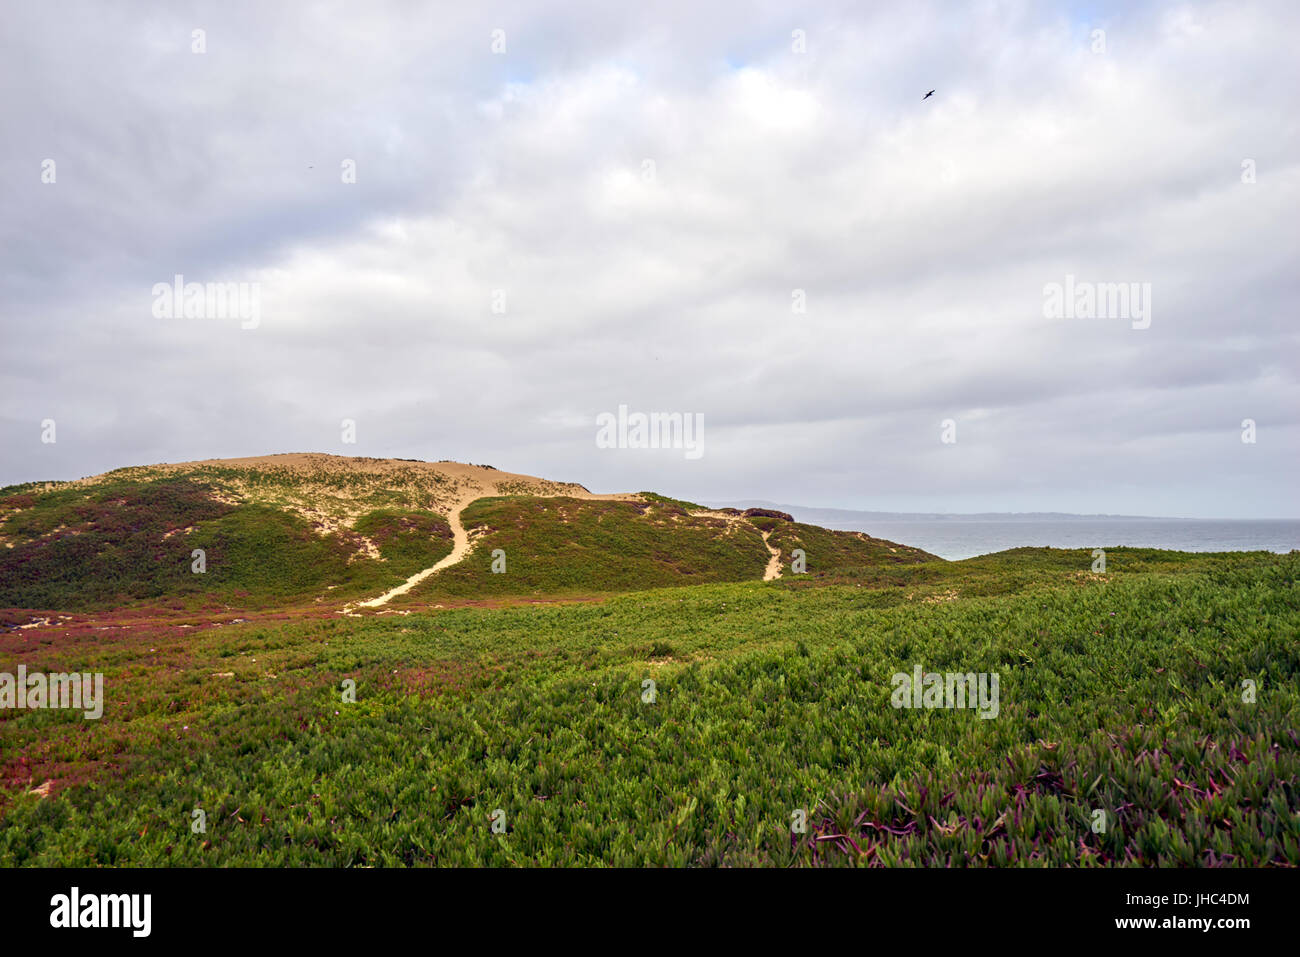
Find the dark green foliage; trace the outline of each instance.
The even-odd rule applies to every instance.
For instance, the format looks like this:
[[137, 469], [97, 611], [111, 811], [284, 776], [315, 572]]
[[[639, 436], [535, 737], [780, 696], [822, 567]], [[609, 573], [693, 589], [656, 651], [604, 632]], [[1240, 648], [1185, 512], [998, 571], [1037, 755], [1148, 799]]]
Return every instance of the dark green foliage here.
[[407, 576], [435, 564], [452, 551], [453, 538], [451, 529], [445, 517], [436, 513], [389, 509], [373, 511], [357, 519], [353, 526], [353, 532], [372, 540], [393, 573]]
[[651, 502], [673, 506], [684, 511], [698, 511], [705, 510], [703, 506], [683, 500], [675, 499], [652, 492], [644, 491], [638, 494], [644, 499]]
[[[664, 586], [761, 578], [768, 558], [759, 534], [749, 525], [704, 517], [692, 517], [683, 507], [667, 502], [644, 503], [516, 496], [479, 499], [461, 513], [466, 529], [484, 531], [465, 560], [442, 571], [413, 589], [406, 602], [425, 604], [449, 597], [473, 598], [587, 595]], [[506, 554], [506, 573], [492, 574], [492, 552], [501, 548]]]
[[[1120, 549], [1108, 556], [1108, 576], [1091, 576], [1086, 551], [1019, 550], [966, 562], [890, 568], [902, 581], [706, 585], [636, 593], [589, 604], [238, 624], [172, 635], [23, 646], [28, 666], [106, 670], [109, 705], [100, 723], [57, 712], [0, 714], [3, 768], [0, 862], [7, 865], [574, 865], [1300, 865], [1300, 588], [1300, 554], [1183, 555]], [[925, 670], [999, 673], [1001, 710], [989, 721], [968, 710], [897, 710], [890, 706], [892, 673]], [[25, 795], [47, 770], [64, 784], [48, 799]], [[190, 834], [192, 808], [208, 811], [208, 834]], [[340, 702], [340, 681], [357, 680], [357, 704]], [[489, 814], [505, 809], [507, 833], [491, 834]], [[1010, 593], [989, 595], [1001, 574], [1018, 580]], [[790, 833], [796, 809], [807, 810], [807, 834]], [[1247, 678], [1259, 688], [1256, 704], [1242, 701]], [[658, 686], [654, 705], [641, 697], [647, 678]], [[1105, 834], [1091, 828], [1096, 809], [1107, 813]], [[18, 660], [0, 643], [0, 672]]]
[[[346, 583], [361, 571], [349, 567], [349, 558], [355, 550], [355, 542], [337, 533], [321, 536], [303, 519], [279, 509], [261, 505], [247, 505], [234, 508], [228, 515], [204, 525], [186, 538], [188, 546], [206, 550], [207, 572], [199, 577], [209, 592], [246, 599], [257, 606], [278, 599], [300, 598], [321, 591], [327, 584]], [[191, 574], [188, 561], [183, 571]]]

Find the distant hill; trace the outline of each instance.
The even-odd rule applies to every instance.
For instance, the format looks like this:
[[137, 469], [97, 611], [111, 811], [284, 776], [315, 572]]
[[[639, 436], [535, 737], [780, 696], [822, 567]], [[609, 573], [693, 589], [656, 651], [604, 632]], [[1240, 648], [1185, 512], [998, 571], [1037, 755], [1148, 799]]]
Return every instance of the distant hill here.
[[672, 585], [776, 578], [800, 547], [809, 572], [938, 560], [927, 552], [853, 532], [840, 532], [734, 509], [712, 510], [650, 493], [595, 495], [582, 486], [461, 463], [288, 454], [125, 468], [73, 482], [28, 483], [0, 489], [0, 607], [73, 610], [137, 607], [180, 610], [213, 607], [339, 606], [356, 615], [385, 606], [406, 608], [443, 602], [583, 596]]
[[1054, 512], [987, 512], [977, 513], [893, 512], [824, 508], [781, 504], [758, 500], [747, 500], [736, 504], [740, 507], [755, 507], [777, 509], [788, 512], [797, 519], [833, 528], [839, 523], [849, 526], [875, 523], [936, 521], [959, 522], [1045, 522], [1116, 520], [1161, 521], [1181, 521], [1177, 518], [1107, 514], [1085, 514]]

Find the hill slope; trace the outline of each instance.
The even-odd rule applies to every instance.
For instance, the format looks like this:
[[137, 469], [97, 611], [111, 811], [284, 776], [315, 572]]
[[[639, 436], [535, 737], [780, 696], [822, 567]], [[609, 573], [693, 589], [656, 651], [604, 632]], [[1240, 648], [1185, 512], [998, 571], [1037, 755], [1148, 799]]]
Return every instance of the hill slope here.
[[192, 609], [219, 605], [258, 608], [309, 604], [346, 605], [351, 614], [391, 604], [408, 608], [436, 601], [590, 595], [669, 585], [774, 578], [794, 547], [807, 548], [809, 567], [835, 568], [936, 560], [925, 552], [872, 539], [730, 510], [711, 511], [648, 493], [597, 496], [579, 485], [458, 463], [355, 458], [318, 454], [288, 454], [126, 468], [70, 483], [32, 483], [0, 489], [0, 607], [87, 610], [139, 605]]
[[[950, 563], [898, 544], [795, 522], [777, 510], [706, 509], [650, 493], [596, 496], [582, 488], [475, 466], [302, 456], [125, 470], [74, 483], [0, 490], [0, 589], [25, 608], [0, 611], [0, 675], [77, 672], [103, 676], [98, 715], [63, 707], [0, 708], [0, 866], [446, 865], [1293, 866], [1300, 862], [1300, 738], [1298, 553], [1205, 554], [1114, 548], [1100, 574], [1088, 549], [1021, 549]], [[979, 698], [899, 700], [896, 681], [917, 674], [978, 682]], [[593, 596], [604, 600], [502, 609], [463, 606]], [[193, 543], [207, 543], [207, 572], [190, 572]], [[32, 594], [70, 612], [32, 614]], [[107, 613], [71, 612], [73, 602], [112, 605]], [[207, 813], [207, 831], [190, 830], [196, 809]]]

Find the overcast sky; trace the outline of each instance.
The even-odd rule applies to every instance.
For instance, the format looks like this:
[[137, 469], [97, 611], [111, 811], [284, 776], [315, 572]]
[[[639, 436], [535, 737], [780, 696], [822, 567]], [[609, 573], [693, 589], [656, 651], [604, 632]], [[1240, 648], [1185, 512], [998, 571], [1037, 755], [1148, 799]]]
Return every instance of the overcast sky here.
[[[0, 35], [0, 449], [0, 484], [88, 475], [125, 465], [295, 451], [467, 461], [584, 484], [594, 491], [654, 490], [694, 499], [762, 499], [818, 506], [917, 511], [1047, 510], [1217, 517], [1300, 517], [1300, 268], [1300, 3], [1282, 2], [870, 4], [592, 3], [56, 3], [7, 3]], [[596, 447], [596, 419], [619, 409], [703, 415], [703, 451]], [[1045, 286], [1074, 282], [1150, 284], [1149, 319], [1047, 317]], [[184, 281], [257, 283], [257, 326], [233, 316], [159, 318], [155, 285]], [[342, 419], [354, 419], [356, 443], [344, 442]]]

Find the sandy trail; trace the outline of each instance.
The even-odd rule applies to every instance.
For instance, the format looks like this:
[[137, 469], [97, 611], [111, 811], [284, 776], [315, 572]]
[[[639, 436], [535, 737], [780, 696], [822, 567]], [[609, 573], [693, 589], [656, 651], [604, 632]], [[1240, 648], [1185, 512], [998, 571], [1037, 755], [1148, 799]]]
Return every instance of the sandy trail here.
[[769, 543], [770, 531], [765, 531], [761, 533], [763, 541], [769, 552], [771, 557], [765, 571], [763, 581], [769, 581], [780, 578], [782, 573], [781, 550], [773, 546]]
[[[350, 527], [357, 517], [373, 507], [364, 497], [352, 500], [346, 490], [350, 484], [337, 482], [339, 475], [351, 480], [364, 475], [381, 477], [392, 489], [421, 500], [447, 517], [453, 536], [453, 550], [434, 565], [420, 571], [378, 597], [345, 604], [343, 614], [355, 615], [353, 609], [381, 607], [443, 569], [464, 561], [474, 544], [461, 519], [464, 509], [478, 499], [495, 496], [524, 495], [610, 501], [642, 502], [640, 493], [597, 494], [576, 483], [555, 481], [466, 463], [340, 456], [322, 453], [284, 453], [271, 455], [135, 466], [62, 484], [94, 484], [125, 477], [149, 477], [192, 471], [206, 467], [222, 470], [208, 480], [219, 486], [230, 503], [264, 501], [258, 487], [238, 475], [223, 474], [240, 470], [269, 471], [295, 485], [298, 495], [265, 498], [277, 507], [292, 509], [326, 529]], [[769, 581], [781, 577], [781, 551], [768, 544], [769, 533], [760, 532], [771, 556], [762, 580]], [[703, 508], [690, 514], [755, 525], [744, 517]], [[323, 497], [328, 505], [318, 505]]]
[[[436, 564], [409, 577], [406, 581], [377, 597], [345, 606], [344, 612], [348, 613], [355, 608], [374, 608], [383, 606], [394, 598], [407, 593], [417, 585], [438, 572], [462, 561], [469, 554], [472, 544], [468, 533], [460, 519], [463, 510], [479, 498], [485, 497], [482, 488], [463, 495], [447, 512], [448, 521], [453, 533], [453, 550]], [[570, 487], [561, 492], [533, 492], [551, 498], [558, 494], [585, 499], [639, 501], [639, 495], [593, 494], [584, 489], [576, 490]], [[771, 556], [764, 572], [763, 581], [770, 581], [780, 578], [782, 573], [781, 551], [767, 542], [771, 533], [760, 531], [764, 544]], [[742, 522], [753, 527], [748, 519], [712, 510], [691, 511], [696, 516], [718, 518], [734, 523]], [[486, 494], [498, 494], [495, 486]]]
[[764, 572], [763, 581], [770, 581], [780, 578], [782, 573], [781, 550], [769, 544], [770, 531], [763, 531], [743, 516], [733, 515], [720, 511], [708, 509], [691, 511], [692, 516], [708, 517], [720, 519], [733, 523], [744, 523], [760, 531], [764, 544], [771, 556]]
[[456, 463], [438, 463], [439, 469], [445, 474], [469, 481], [469, 488], [446, 507], [446, 515], [453, 534], [453, 549], [449, 554], [432, 566], [416, 573], [403, 582], [378, 597], [354, 603], [344, 607], [345, 614], [356, 608], [373, 608], [383, 606], [393, 599], [408, 592], [417, 585], [438, 572], [464, 560], [470, 552], [473, 543], [461, 520], [462, 511], [480, 498], [511, 493], [521, 482], [532, 486], [522, 493], [544, 497], [568, 497], [586, 500], [641, 501], [640, 494], [596, 494], [574, 484], [550, 482], [529, 476], [497, 472], [487, 473], [478, 467], [460, 465]]
[[[116, 477], [139, 475], [150, 476], [192, 471], [206, 467], [220, 470], [212, 481], [223, 483], [231, 502], [256, 501], [257, 489], [238, 474], [241, 470], [268, 471], [296, 489], [299, 495], [269, 499], [278, 507], [293, 509], [324, 528], [350, 528], [355, 519], [373, 507], [364, 496], [352, 498], [346, 489], [358, 484], [366, 488], [364, 476], [374, 476], [396, 494], [446, 516], [453, 535], [453, 551], [431, 567], [422, 570], [378, 597], [345, 604], [343, 614], [355, 615], [353, 609], [381, 607], [443, 569], [461, 562], [471, 550], [472, 541], [460, 518], [465, 507], [484, 497], [516, 495], [639, 502], [643, 499], [639, 493], [596, 494], [577, 483], [556, 481], [479, 465], [454, 462], [341, 456], [321, 453], [284, 453], [271, 455], [142, 466], [77, 480], [81, 483], [97, 483]], [[319, 498], [329, 501], [323, 510], [316, 504]]]
[[444, 568], [458, 563], [464, 559], [470, 550], [469, 536], [460, 519], [461, 513], [470, 502], [466, 501], [448, 513], [448, 521], [453, 533], [453, 549], [449, 554], [434, 565], [411, 576], [404, 582], [378, 597], [358, 603], [355, 607], [380, 607], [392, 599], [409, 591], [416, 585]]

